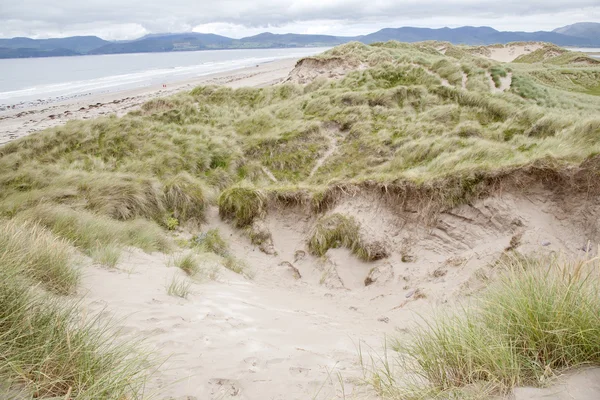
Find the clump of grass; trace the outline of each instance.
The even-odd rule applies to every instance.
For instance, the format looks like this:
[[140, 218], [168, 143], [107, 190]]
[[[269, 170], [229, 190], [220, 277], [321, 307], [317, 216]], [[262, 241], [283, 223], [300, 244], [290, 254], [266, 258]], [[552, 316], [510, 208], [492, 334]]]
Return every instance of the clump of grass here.
[[236, 225], [241, 228], [250, 225], [256, 218], [264, 216], [266, 207], [266, 197], [262, 191], [253, 187], [246, 185], [239, 185], [227, 189], [223, 191], [219, 198], [219, 213], [222, 218], [235, 221]]
[[174, 265], [182, 270], [189, 276], [193, 276], [197, 274], [200, 269], [198, 261], [193, 253], [188, 253], [183, 255], [177, 256], [174, 260]]
[[324, 256], [329, 249], [334, 248], [346, 247], [352, 251], [356, 256], [365, 261], [370, 261], [386, 257], [388, 253], [379, 242], [367, 243], [361, 238], [360, 231], [360, 227], [353, 217], [336, 213], [320, 218], [311, 233], [308, 243], [309, 249], [311, 253], [320, 257]]
[[472, 121], [468, 121], [458, 125], [456, 129], [456, 135], [462, 138], [475, 137], [482, 137], [482, 129], [481, 125], [477, 122]]
[[205, 233], [198, 235], [193, 238], [193, 242], [201, 252], [211, 252], [220, 256], [225, 257], [229, 255], [229, 245], [221, 236], [218, 229], [211, 229]]
[[[492, 285], [474, 306], [452, 316], [439, 316], [411, 331], [411, 340], [397, 343], [396, 348], [402, 360], [402, 365], [422, 380], [417, 389], [429, 393], [447, 393], [473, 386], [485, 386], [497, 392], [505, 392], [516, 386], [541, 384], [547, 379], [568, 369], [591, 364], [600, 364], [600, 278], [597, 260], [564, 263], [556, 258], [535, 259], [506, 255], [502, 262], [506, 271], [497, 283]], [[396, 383], [388, 386], [398, 390], [396, 398], [410, 398]]]
[[164, 189], [166, 206], [172, 212], [174, 217], [179, 221], [186, 221], [190, 219], [195, 219], [201, 221], [204, 219], [204, 213], [206, 202], [205, 191], [202, 184], [199, 180], [194, 178], [189, 173], [182, 172], [167, 180]]
[[168, 295], [185, 299], [191, 294], [191, 283], [186, 280], [179, 279], [175, 275], [167, 286], [167, 291]]
[[108, 268], [115, 268], [119, 262], [122, 253], [122, 249], [116, 245], [107, 245], [103, 246], [100, 246], [92, 250], [90, 255], [93, 260], [97, 263]]
[[58, 239], [38, 225], [18, 224], [14, 221], [0, 221], [0, 336], [0, 379], [11, 394], [13, 389], [25, 398], [75, 398], [88, 399], [97, 398], [117, 400], [141, 396], [146, 375], [144, 368], [148, 363], [133, 346], [118, 344], [109, 326], [95, 319], [85, 320], [81, 318], [79, 306], [30, 286], [35, 285], [59, 294], [74, 291], [80, 273], [70, 262], [71, 249], [64, 240]]
[[85, 211], [76, 211], [66, 206], [58, 205], [42, 204], [21, 213], [18, 218], [24, 220], [34, 221], [48, 228], [57, 235], [70, 241], [83, 251], [89, 254], [102, 245], [112, 245], [116, 242], [123, 246], [131, 246], [140, 248], [148, 252], [159, 250], [168, 251], [172, 245], [160, 228], [153, 222], [141, 219], [130, 221], [118, 221]]
[[14, 221], [0, 221], [0, 265], [3, 269], [14, 268], [21, 274], [36, 283], [40, 284], [46, 289], [59, 294], [68, 294], [74, 291], [80, 279], [80, 272], [72, 266], [73, 249], [67, 241], [58, 238], [38, 224], [26, 223], [21, 223]]
[[84, 198], [87, 203], [87, 208], [116, 219], [123, 220], [128, 220], [141, 217], [159, 220], [164, 212], [163, 194], [159, 182], [155, 179], [135, 177], [129, 174], [111, 174], [98, 173], [91, 175], [85, 175], [77, 177], [76, 185], [80, 196]]
[[332, 214], [328, 216], [321, 218], [313, 229], [308, 243], [310, 252], [318, 256], [324, 256], [327, 251], [332, 248], [346, 247], [352, 250], [357, 247], [360, 241], [359, 232], [359, 227], [354, 218], [338, 214]]
[[238, 274], [243, 275], [251, 279], [252, 275], [249, 271], [247, 265], [243, 261], [236, 258], [230, 255], [223, 258], [223, 266], [228, 269]]
[[501, 78], [503, 78], [507, 76], [507, 72], [503, 67], [499, 66], [495, 66], [490, 69], [490, 74], [494, 83], [494, 85], [498, 88], [502, 87], [501, 86]]

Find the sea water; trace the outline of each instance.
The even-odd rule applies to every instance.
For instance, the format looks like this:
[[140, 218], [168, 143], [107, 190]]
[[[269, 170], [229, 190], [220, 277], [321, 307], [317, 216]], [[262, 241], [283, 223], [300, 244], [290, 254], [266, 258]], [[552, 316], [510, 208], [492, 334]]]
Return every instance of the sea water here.
[[48, 102], [93, 94], [116, 92], [127, 89], [141, 88], [170, 83], [210, 74], [228, 71], [286, 58], [297, 58], [317, 54], [328, 48], [294, 48], [292, 49], [255, 49], [129, 54], [13, 59], [0, 59], [0, 107], [4, 109], [19, 104]]

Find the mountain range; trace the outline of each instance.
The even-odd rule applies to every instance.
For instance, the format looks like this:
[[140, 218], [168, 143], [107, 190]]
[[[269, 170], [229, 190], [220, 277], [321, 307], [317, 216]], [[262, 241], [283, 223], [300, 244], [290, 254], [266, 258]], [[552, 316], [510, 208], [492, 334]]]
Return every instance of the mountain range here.
[[520, 41], [540, 41], [553, 43], [560, 46], [600, 47], [600, 23], [584, 22], [558, 28], [552, 31], [524, 32], [513, 32], [499, 31], [489, 27], [469, 27], [433, 29], [408, 27], [396, 28], [388, 28], [366, 35], [352, 37], [340, 36], [297, 34], [281, 34], [265, 33], [240, 39], [235, 39], [214, 34], [194, 33], [180, 33], [150, 34], [135, 40], [111, 42], [95, 36], [80, 36], [50, 39], [33, 39], [20, 37], [8, 39], [0, 39], [0, 58], [18, 58], [133, 53], [209, 50], [224, 49], [319, 47], [333, 46], [353, 41], [368, 43], [396, 40], [404, 42], [414, 42], [430, 40], [445, 41], [455, 44], [480, 45], [501, 44]]

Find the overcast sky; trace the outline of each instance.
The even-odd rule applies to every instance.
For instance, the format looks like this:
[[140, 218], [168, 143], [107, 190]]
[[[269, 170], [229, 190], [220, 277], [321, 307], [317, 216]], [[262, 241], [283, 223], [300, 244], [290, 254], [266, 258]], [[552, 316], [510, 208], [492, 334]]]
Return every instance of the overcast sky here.
[[109, 40], [136, 38], [148, 33], [193, 31], [215, 33], [237, 38], [268, 31], [275, 33], [300, 33], [344, 35], [351, 36], [370, 33], [385, 27], [415, 26], [436, 28], [468, 25], [477, 26], [490, 26], [499, 30], [520, 30], [525, 31], [548, 30], [576, 22], [600, 22], [600, 0], [366, 0], [0, 0], [0, 37], [26, 36], [40, 38], [80, 35], [96, 35]]

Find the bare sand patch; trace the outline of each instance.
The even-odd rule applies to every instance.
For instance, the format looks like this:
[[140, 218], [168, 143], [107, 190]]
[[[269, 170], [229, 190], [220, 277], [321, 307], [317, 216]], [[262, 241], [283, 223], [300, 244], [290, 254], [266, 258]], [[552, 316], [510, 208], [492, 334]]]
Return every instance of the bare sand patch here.
[[[159, 391], [162, 399], [328, 399], [345, 394], [346, 398], [376, 399], [362, 382], [364, 370], [359, 362], [358, 346], [382, 355], [384, 337], [408, 329], [419, 315], [427, 315], [435, 308], [448, 308], [479, 292], [495, 275], [494, 262], [511, 246], [526, 254], [546, 254], [557, 252], [578, 256], [596, 251], [587, 245], [598, 241], [596, 222], [600, 212], [600, 203], [594, 199], [560, 197], [539, 185], [523, 193], [509, 191], [441, 212], [428, 224], [409, 204], [396, 202], [376, 194], [360, 193], [342, 198], [329, 212], [353, 216], [359, 223], [363, 235], [389, 242], [391, 257], [368, 263], [359, 260], [346, 249], [331, 249], [323, 259], [310, 255], [305, 241], [317, 218], [302, 206], [271, 209], [264, 222], [272, 234], [276, 254], [267, 255], [251, 244], [245, 233], [220, 220], [216, 209], [211, 209], [202, 230], [217, 229], [230, 245], [232, 255], [244, 261], [253, 272], [254, 279], [248, 279], [220, 267], [217, 281], [193, 281], [177, 268], [169, 267], [169, 256], [130, 251], [115, 271], [93, 266], [87, 268], [84, 286], [90, 311], [101, 311], [117, 320], [124, 339], [143, 336], [150, 350], [166, 360], [149, 383], [149, 389]], [[173, 276], [191, 281], [193, 291], [187, 300], [168, 296], [165, 287]], [[547, 389], [520, 389], [515, 392], [516, 399], [537, 398]], [[595, 384], [591, 375], [576, 375], [574, 379], [583, 379], [591, 388]], [[215, 260], [207, 256], [203, 262], [211, 263]]]

